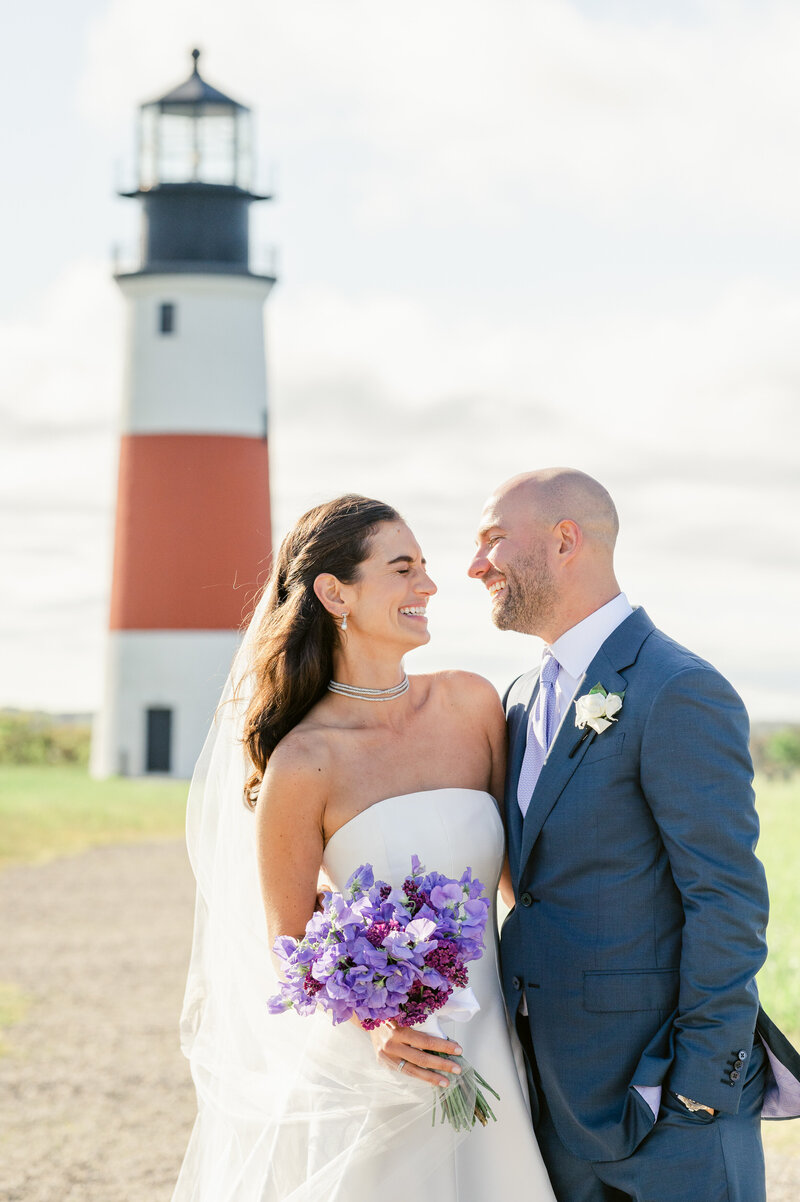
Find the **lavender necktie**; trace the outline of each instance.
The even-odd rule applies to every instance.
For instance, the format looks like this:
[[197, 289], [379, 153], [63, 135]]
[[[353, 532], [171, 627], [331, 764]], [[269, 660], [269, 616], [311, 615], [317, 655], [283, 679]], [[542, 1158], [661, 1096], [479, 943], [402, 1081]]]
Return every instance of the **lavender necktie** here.
[[558, 711], [555, 688], [560, 669], [560, 665], [548, 648], [544, 648], [542, 656], [538, 693], [529, 718], [525, 751], [518, 782], [517, 797], [521, 812], [525, 816], [536, 784], [558, 725]]

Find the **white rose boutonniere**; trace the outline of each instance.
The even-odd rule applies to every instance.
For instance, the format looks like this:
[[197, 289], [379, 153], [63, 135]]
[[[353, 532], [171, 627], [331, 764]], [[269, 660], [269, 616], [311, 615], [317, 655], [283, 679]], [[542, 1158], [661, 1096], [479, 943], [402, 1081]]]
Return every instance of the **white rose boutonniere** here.
[[615, 716], [623, 705], [624, 693], [608, 693], [599, 682], [588, 693], [577, 698], [575, 703], [576, 710], [575, 725], [588, 735], [587, 727], [600, 734], [618, 720]]

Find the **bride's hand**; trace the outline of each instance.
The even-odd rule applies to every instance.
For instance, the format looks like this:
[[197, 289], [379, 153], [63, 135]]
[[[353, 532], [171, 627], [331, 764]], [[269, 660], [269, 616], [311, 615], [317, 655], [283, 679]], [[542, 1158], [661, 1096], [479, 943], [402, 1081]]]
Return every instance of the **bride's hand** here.
[[461, 1055], [462, 1049], [456, 1042], [442, 1039], [413, 1028], [396, 1027], [391, 1023], [385, 1023], [369, 1032], [379, 1061], [391, 1068], [435, 1086], [447, 1087], [451, 1082], [445, 1074], [460, 1074], [460, 1065], [430, 1053], [436, 1052], [448, 1055]]

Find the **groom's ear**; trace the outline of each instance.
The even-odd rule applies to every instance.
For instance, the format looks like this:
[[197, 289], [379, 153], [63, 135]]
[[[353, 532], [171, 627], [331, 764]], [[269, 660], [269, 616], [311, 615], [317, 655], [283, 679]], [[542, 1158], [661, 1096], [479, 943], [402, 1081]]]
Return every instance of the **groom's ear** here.
[[557, 553], [560, 561], [564, 562], [575, 555], [580, 549], [583, 543], [583, 534], [579, 525], [571, 519], [564, 519], [556, 525], [555, 532], [559, 542]]
[[315, 579], [313, 585], [314, 593], [328, 612], [338, 615], [344, 601], [341, 589], [341, 582], [333, 575], [329, 573], [321, 573]]

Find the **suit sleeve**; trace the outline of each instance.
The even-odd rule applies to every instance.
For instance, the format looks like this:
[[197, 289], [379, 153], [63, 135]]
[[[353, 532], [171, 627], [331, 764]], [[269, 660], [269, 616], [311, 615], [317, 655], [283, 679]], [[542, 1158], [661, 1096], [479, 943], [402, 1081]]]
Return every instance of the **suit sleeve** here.
[[748, 717], [739, 697], [725, 679], [711, 668], [696, 666], [679, 673], [664, 684], [654, 700], [642, 735], [641, 786], [661, 833], [685, 915], [680, 966], [680, 985], [673, 1060], [668, 1088], [729, 1114], [738, 1111], [746, 1065], [736, 1068], [739, 1051], [751, 1052], [758, 1007], [755, 977], [765, 959], [768, 898], [764, 869], [754, 853], [759, 831], [752, 786]]

